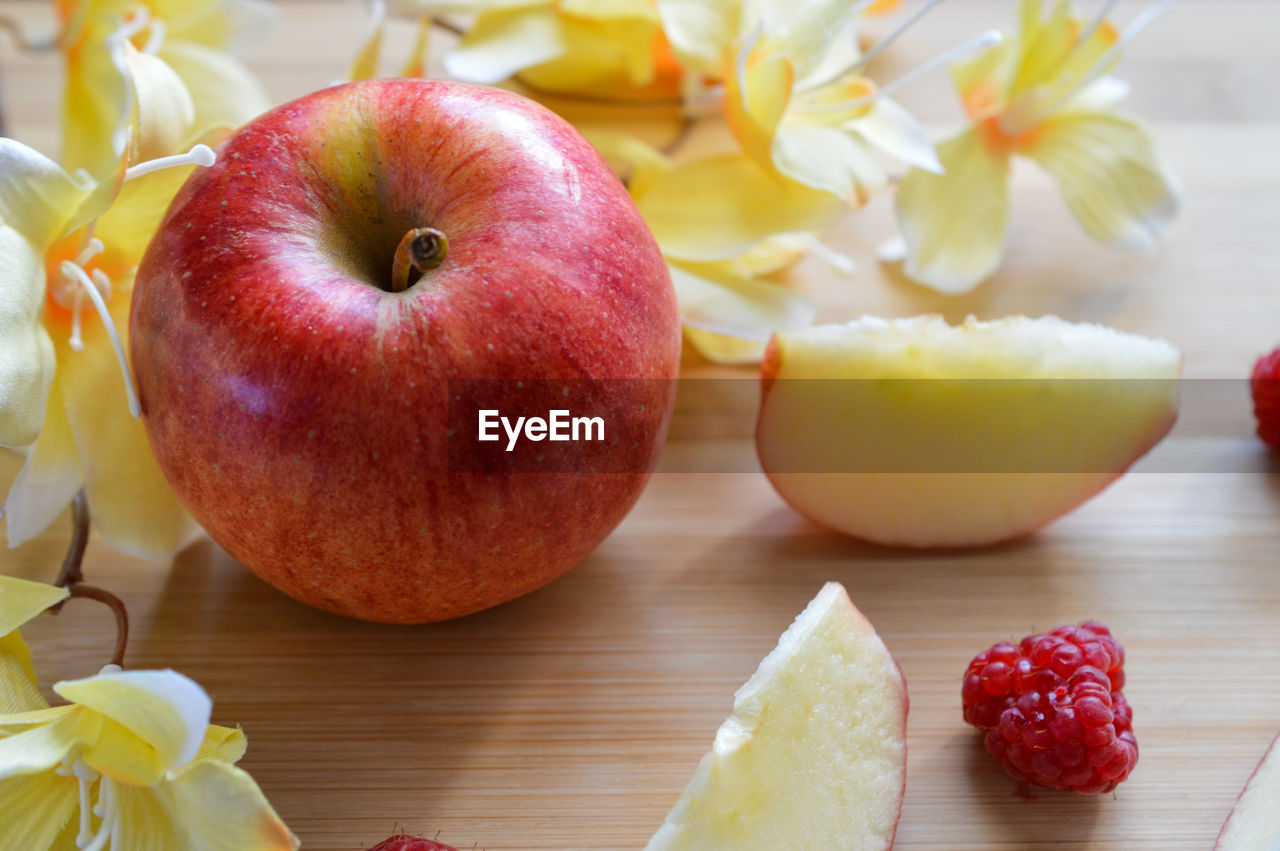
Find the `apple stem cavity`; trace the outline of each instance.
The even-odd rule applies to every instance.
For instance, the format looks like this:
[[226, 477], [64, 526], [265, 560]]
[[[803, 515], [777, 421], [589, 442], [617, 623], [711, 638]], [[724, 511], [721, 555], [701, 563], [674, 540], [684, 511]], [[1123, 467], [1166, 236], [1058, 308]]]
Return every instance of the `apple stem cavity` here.
[[[98, 587], [85, 584], [82, 566], [90, 531], [90, 516], [87, 497], [82, 487], [72, 499], [72, 537], [55, 585], [67, 589], [71, 598], [93, 599], [108, 606], [115, 616], [117, 631], [115, 647], [110, 664], [122, 667], [128, 640], [129, 627], [127, 610], [122, 600], [110, 592]], [[51, 614], [58, 614], [67, 601], [63, 600], [48, 610]]]
[[448, 240], [444, 233], [434, 228], [423, 227], [409, 230], [401, 240], [395, 252], [392, 269], [391, 292], [402, 292], [417, 283], [426, 272], [440, 266], [448, 255]]

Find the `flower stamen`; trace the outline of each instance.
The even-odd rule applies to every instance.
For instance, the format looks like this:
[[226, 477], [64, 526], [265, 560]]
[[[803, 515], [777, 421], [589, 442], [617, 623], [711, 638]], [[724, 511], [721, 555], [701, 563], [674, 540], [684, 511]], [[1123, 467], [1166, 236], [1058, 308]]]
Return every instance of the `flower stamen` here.
[[116, 328], [101, 294], [87, 273], [81, 267], [70, 261], [63, 261], [60, 268], [63, 274], [80, 283], [99, 314], [115, 352], [124, 380], [130, 413], [136, 418], [140, 418], [140, 406], [123, 346]]
[[[99, 784], [99, 801], [94, 810], [95, 814], [100, 812], [101, 819], [97, 833], [91, 839], [82, 842], [83, 836], [77, 838], [77, 847], [85, 851], [102, 851], [107, 845], [119, 825], [121, 814], [119, 798], [115, 783], [111, 778], [103, 776]], [[82, 808], [82, 820], [85, 814]]]
[[867, 65], [904, 34], [942, 0], [928, 0], [914, 12], [896, 28], [870, 48], [859, 60], [838, 76], [861, 69]]
[[155, 56], [163, 44], [167, 31], [165, 22], [159, 18], [155, 18], [150, 23], [150, 28], [147, 41], [142, 50], [143, 53]]
[[128, 181], [154, 172], [173, 167], [192, 165], [207, 167], [212, 166], [216, 161], [216, 153], [206, 144], [197, 144], [186, 153], [153, 159], [131, 166], [126, 169], [124, 180]]
[[990, 30], [940, 55], [879, 88], [872, 94], [849, 100], [815, 104], [808, 108], [814, 112], [845, 112], [869, 105], [879, 98], [890, 94], [907, 86], [923, 77], [968, 55], [997, 45], [1003, 42], [1005, 36], [999, 30]]
[[91, 783], [98, 779], [99, 775], [87, 766], [81, 757], [77, 757], [71, 767], [72, 773], [76, 776], [78, 783], [80, 823], [80, 831], [76, 841], [77, 847], [83, 849], [93, 841], [91, 821], [92, 812], [89, 801]]

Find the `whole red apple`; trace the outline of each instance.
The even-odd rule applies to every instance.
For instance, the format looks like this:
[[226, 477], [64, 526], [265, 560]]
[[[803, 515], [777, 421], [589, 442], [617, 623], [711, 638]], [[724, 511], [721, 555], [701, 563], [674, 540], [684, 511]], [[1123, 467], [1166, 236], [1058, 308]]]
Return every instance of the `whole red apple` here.
[[[184, 504], [215, 540], [267, 582], [306, 603], [341, 614], [383, 622], [427, 622], [463, 615], [518, 597], [556, 578], [592, 551], [633, 506], [653, 466], [670, 418], [680, 347], [676, 302], [663, 257], [621, 183], [571, 125], [528, 99], [497, 90], [436, 81], [383, 79], [333, 87], [277, 108], [230, 137], [213, 167], [195, 173], [175, 198], [139, 269], [131, 303], [131, 351], [146, 429], [159, 464]], [[480, 455], [504, 452], [506, 441], [479, 444], [475, 433], [451, 433], [450, 381], [492, 380], [484, 405], [502, 413], [528, 405], [517, 388], [549, 379], [568, 381], [593, 410], [571, 411], [603, 419], [606, 472], [583, 471], [563, 462], [551, 472], [487, 468]], [[549, 450], [568, 451], [573, 444], [535, 444]]]

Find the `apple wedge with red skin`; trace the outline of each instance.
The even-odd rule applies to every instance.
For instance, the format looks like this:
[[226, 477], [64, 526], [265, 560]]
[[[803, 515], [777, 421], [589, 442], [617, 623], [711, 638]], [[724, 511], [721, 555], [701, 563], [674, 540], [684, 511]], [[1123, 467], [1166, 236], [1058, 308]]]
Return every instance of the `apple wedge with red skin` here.
[[1280, 745], [1280, 734], [1269, 747], [1251, 776], [1223, 827], [1214, 847], [1215, 851], [1280, 851]]
[[[666, 434], [681, 350], [674, 292], [660, 251], [623, 186], [589, 144], [566, 122], [530, 100], [495, 89], [436, 81], [380, 79], [326, 89], [271, 111], [231, 136], [213, 167], [195, 172], [176, 196], [140, 267], [131, 304], [131, 350], [145, 426], [161, 468], [186, 507], [216, 541], [263, 579], [303, 602], [339, 614], [386, 622], [428, 622], [464, 615], [518, 597], [558, 577], [591, 552], [625, 515], [640, 494]], [[517, 406], [516, 381], [552, 379], [592, 382], [607, 430], [634, 436], [612, 447], [608, 472], [482, 473], [450, 465], [449, 381], [495, 379], [491, 408]], [[425, 248], [414, 234], [426, 227], [444, 236]]]

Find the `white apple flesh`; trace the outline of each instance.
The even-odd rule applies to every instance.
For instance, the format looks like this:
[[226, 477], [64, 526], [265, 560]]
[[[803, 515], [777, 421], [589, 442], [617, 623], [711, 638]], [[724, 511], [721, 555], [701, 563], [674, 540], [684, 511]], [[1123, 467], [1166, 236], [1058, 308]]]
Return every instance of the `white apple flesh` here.
[[939, 316], [886, 321], [869, 317], [844, 325], [820, 326], [775, 336], [765, 357], [756, 441], [760, 462], [776, 490], [798, 511], [827, 528], [880, 544], [923, 548], [989, 545], [1033, 532], [1097, 494], [1163, 438], [1177, 417], [1181, 355], [1168, 343], [1050, 317], [947, 325]]
[[[592, 551], [636, 501], [663, 441], [674, 394], [681, 339], [674, 295], [662, 256], [621, 183], [571, 125], [526, 98], [493, 89], [423, 80], [377, 80], [334, 87], [280, 107], [243, 128], [228, 141], [214, 167], [195, 173], [174, 201], [139, 270], [131, 308], [132, 356], [147, 431], [161, 467], [183, 502], [213, 538], [258, 575], [295, 598], [333, 612], [376, 621], [421, 622], [460, 616], [516, 597], [550, 582]], [[450, 380], [495, 379], [487, 407], [510, 411], [517, 381], [552, 379], [592, 383], [595, 409], [576, 413], [604, 416], [606, 434], [631, 436], [612, 445], [609, 471], [483, 474], [457, 459], [502, 445], [474, 443], [476, 434], [449, 435]], [[416, 241], [421, 228], [436, 229], [446, 239]]]
[[772, 851], [811, 848], [827, 851], [876, 851], [892, 847], [905, 792], [907, 689], [900, 670], [869, 621], [854, 607], [840, 583], [828, 582], [784, 634], [747, 683], [736, 692], [733, 713], [718, 729], [713, 745], [663, 825], [647, 845], [647, 851]]
[[1276, 736], [1246, 785], [1222, 829], [1214, 847], [1216, 851], [1280, 851], [1280, 745], [1280, 736]]

